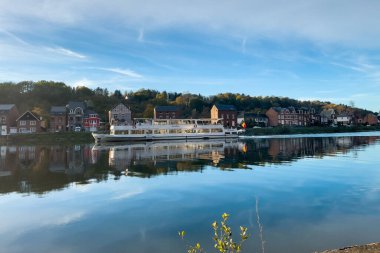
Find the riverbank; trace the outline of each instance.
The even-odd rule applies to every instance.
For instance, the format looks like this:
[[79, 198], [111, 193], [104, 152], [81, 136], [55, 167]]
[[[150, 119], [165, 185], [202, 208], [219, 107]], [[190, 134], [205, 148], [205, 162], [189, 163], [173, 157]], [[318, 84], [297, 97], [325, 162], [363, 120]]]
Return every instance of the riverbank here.
[[356, 244], [355, 246], [347, 247], [341, 249], [329, 250], [321, 252], [319, 253], [380, 253], [380, 243], [372, 243], [370, 244], [358, 246]]
[[89, 143], [94, 141], [93, 137], [92, 137], [91, 133], [87, 132], [66, 132], [64, 133], [51, 133], [21, 134], [17, 134], [5, 136], [0, 136], [0, 144], [65, 144], [76, 143], [80, 144], [81, 143]]
[[309, 134], [332, 133], [340, 133], [361, 132], [376, 131], [380, 131], [380, 126], [364, 126], [346, 127], [343, 126], [339, 127], [280, 127], [256, 128], [246, 129], [245, 134], [247, 136], [260, 135], [281, 135], [302, 134]]

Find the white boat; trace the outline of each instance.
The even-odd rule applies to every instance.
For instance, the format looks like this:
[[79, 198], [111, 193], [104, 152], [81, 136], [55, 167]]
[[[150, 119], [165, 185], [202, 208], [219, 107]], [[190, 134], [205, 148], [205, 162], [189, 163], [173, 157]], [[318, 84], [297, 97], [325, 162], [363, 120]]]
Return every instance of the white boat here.
[[180, 140], [203, 139], [238, 138], [238, 130], [234, 129], [224, 128], [220, 121], [221, 120], [201, 119], [160, 119], [156, 120], [146, 119], [135, 119], [135, 124], [131, 125], [112, 125], [110, 128], [110, 134], [92, 133], [96, 143], [97, 142], [130, 141], [141, 141], [164, 140]]

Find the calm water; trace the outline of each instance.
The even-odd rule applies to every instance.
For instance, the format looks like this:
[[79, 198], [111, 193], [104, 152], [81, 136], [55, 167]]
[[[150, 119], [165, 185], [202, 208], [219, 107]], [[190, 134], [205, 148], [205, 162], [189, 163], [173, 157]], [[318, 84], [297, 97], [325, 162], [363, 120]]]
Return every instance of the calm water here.
[[[308, 252], [351, 245], [380, 241], [380, 133], [366, 134], [362, 136], [344, 136], [309, 138], [272, 138], [246, 139], [234, 142], [223, 141], [122, 144], [111, 146], [78, 145], [72, 146], [0, 146], [0, 252], [26, 252], [30, 253], [59, 252], [160, 252], [185, 252], [186, 245], [200, 242], [209, 252], [213, 252], [210, 224], [224, 212], [231, 213], [230, 224], [236, 232], [239, 225], [247, 226], [253, 235], [243, 247], [244, 252]], [[184, 229], [187, 233], [185, 242], [181, 241], [176, 233]]]

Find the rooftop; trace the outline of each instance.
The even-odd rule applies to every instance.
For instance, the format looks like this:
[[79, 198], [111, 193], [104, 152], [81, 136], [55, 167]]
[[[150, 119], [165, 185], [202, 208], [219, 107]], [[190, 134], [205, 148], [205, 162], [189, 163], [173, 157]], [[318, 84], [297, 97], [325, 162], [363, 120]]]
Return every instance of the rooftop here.
[[175, 106], [156, 106], [155, 109], [157, 111], [179, 111], [179, 107]]
[[227, 105], [217, 104], [215, 105], [218, 110], [227, 111], [236, 111], [236, 107], [233, 105]]
[[16, 104], [0, 104], [0, 110], [5, 111], [11, 110], [15, 105]]

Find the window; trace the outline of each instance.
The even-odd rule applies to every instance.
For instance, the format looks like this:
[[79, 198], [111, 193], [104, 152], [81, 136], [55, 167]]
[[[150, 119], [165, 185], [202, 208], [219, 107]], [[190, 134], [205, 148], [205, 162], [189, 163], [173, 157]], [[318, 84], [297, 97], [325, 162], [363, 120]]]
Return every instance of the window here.
[[20, 123], [21, 126], [25, 126], [26, 125], [26, 121], [25, 120], [21, 120]]
[[36, 124], [36, 121], [30, 121], [30, 125], [33, 126], [37, 125]]
[[0, 119], [0, 123], [1, 123], [5, 124], [6, 122], [6, 117], [4, 116], [3, 115]]
[[36, 132], [36, 128], [35, 127], [31, 127], [30, 129], [30, 133], [31, 131], [32, 133]]

